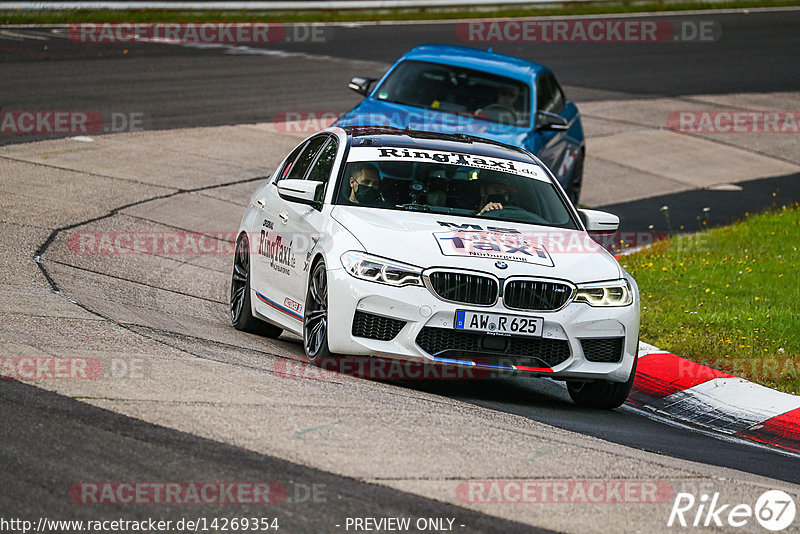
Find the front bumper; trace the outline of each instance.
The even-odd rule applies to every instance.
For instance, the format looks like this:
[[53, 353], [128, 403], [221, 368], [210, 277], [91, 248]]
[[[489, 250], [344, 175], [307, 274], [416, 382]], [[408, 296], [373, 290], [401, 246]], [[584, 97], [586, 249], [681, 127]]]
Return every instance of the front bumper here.
[[[329, 347], [332, 352], [349, 355], [375, 356], [449, 365], [480, 367], [559, 379], [591, 380], [598, 379], [623, 382], [628, 379], [638, 348], [639, 310], [638, 294], [634, 293], [634, 304], [622, 307], [593, 307], [586, 304], [572, 302], [559, 311], [547, 312], [522, 312], [504, 307], [502, 299], [490, 307], [478, 307], [441, 301], [425, 287], [397, 287], [356, 279], [340, 268], [328, 271], [329, 327]], [[435, 355], [423, 350], [419, 342], [429, 348], [442, 345], [441, 341], [436, 345], [430, 341], [430, 334], [440, 334], [447, 339], [452, 334], [462, 335], [462, 331], [453, 329], [456, 310], [465, 310], [542, 317], [542, 338], [514, 338], [517, 356], [513, 358], [498, 357], [503, 343], [499, 336], [478, 336], [488, 338], [473, 343], [467, 350], [473, 351], [478, 347], [487, 347], [492, 358], [468, 358], [446, 354]], [[353, 335], [353, 322], [356, 311], [406, 322], [395, 336], [386, 341]], [[609, 362], [589, 361], [584, 348], [588, 346], [584, 340], [621, 339], [621, 355], [618, 361]], [[553, 358], [554, 346], [568, 347], [566, 356]], [[540, 348], [548, 351], [548, 358], [538, 359], [536, 353]], [[520, 347], [531, 352], [527, 358], [519, 358]], [[506, 350], [512, 345], [507, 341]]]

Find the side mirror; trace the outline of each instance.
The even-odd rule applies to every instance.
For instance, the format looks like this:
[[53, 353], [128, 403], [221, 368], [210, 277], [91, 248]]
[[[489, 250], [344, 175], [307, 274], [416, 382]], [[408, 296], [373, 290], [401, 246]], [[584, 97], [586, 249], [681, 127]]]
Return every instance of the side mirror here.
[[536, 116], [536, 130], [543, 130], [564, 131], [569, 128], [569, 122], [563, 117], [554, 113], [546, 111], [537, 111]]
[[285, 179], [277, 182], [278, 195], [285, 200], [310, 205], [317, 209], [321, 209], [322, 203], [319, 199], [321, 197], [324, 186], [324, 183], [311, 180], [291, 179]]
[[363, 96], [367, 96], [369, 92], [371, 86], [376, 80], [375, 78], [353, 77], [349, 83], [348, 88]]
[[603, 233], [612, 233], [618, 230], [619, 226], [619, 217], [609, 213], [595, 210], [579, 209], [578, 212], [588, 232]]

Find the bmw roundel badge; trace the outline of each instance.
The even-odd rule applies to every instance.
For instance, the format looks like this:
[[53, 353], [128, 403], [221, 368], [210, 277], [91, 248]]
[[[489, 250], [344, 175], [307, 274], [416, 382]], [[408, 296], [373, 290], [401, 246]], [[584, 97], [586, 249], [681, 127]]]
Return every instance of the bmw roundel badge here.
[[497, 261], [495, 264], [495, 266], [499, 269], [506, 269], [508, 266], [509, 265], [505, 262], [501, 261]]

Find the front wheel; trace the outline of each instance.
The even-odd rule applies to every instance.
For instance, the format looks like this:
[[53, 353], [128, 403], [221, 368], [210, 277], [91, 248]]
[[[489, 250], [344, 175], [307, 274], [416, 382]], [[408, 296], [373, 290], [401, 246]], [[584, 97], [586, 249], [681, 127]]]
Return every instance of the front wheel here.
[[636, 355], [629, 379], [625, 382], [613, 382], [605, 380], [599, 380], [592, 382], [587, 382], [567, 381], [567, 388], [570, 396], [577, 405], [584, 407], [603, 409], [613, 409], [619, 407], [624, 403], [631, 391], [635, 377], [638, 358]]
[[303, 343], [306, 356], [316, 362], [332, 356], [328, 346], [328, 295], [326, 266], [323, 260], [319, 260], [314, 266], [311, 272], [306, 299], [303, 330]]

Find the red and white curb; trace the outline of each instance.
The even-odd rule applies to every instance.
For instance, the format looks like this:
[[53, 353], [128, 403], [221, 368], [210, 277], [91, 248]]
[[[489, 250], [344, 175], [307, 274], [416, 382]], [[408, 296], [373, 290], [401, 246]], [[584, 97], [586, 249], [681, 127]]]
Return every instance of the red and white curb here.
[[647, 344], [640, 342], [637, 373], [628, 403], [639, 408], [673, 419], [739, 438], [748, 439], [800, 453], [800, 396], [783, 393], [709, 367], [695, 363]]

